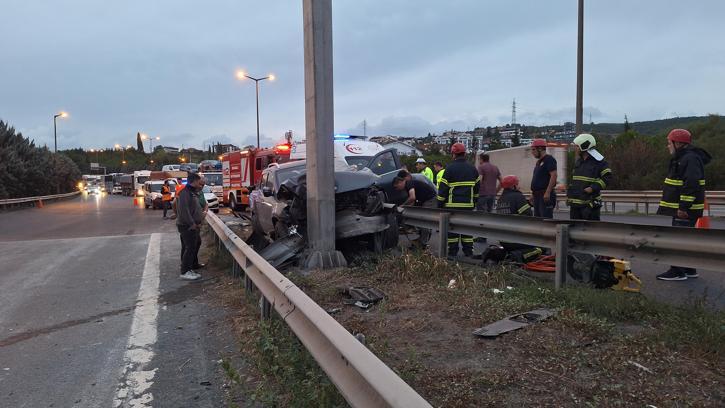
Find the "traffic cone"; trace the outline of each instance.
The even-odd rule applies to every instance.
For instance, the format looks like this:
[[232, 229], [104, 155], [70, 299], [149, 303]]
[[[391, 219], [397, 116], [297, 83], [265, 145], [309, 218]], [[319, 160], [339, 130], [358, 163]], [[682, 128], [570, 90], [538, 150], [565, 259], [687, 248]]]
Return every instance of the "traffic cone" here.
[[705, 198], [704, 205], [703, 216], [699, 218], [696, 222], [695, 228], [702, 229], [710, 229], [710, 215], [709, 204], [708, 204], [706, 199]]

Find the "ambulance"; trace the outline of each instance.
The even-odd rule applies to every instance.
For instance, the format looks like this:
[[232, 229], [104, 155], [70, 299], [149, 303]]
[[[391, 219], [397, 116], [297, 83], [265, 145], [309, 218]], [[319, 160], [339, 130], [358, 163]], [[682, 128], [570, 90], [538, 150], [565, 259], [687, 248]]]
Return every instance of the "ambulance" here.
[[[335, 159], [342, 159], [349, 165], [362, 169], [369, 166], [374, 156], [386, 149], [381, 145], [374, 142], [366, 141], [367, 137], [344, 134], [336, 134], [334, 137], [334, 155]], [[290, 160], [302, 160], [306, 159], [306, 141], [293, 142], [291, 147]]]

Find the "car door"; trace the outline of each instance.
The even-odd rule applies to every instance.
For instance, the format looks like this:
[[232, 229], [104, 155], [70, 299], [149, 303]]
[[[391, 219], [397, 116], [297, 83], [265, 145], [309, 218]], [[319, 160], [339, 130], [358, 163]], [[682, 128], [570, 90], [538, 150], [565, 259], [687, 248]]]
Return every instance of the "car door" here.
[[264, 191], [268, 188], [273, 192], [271, 178], [273, 178], [273, 170], [263, 171], [257, 190], [256, 188], [257, 194], [255, 198], [255, 205], [254, 210], [257, 217], [259, 226], [262, 228], [263, 232], [268, 234], [274, 230], [274, 226], [272, 222], [272, 217], [274, 206], [274, 194], [267, 196], [264, 195]]
[[387, 149], [378, 153], [372, 157], [367, 167], [376, 175], [380, 176], [380, 180], [378, 182], [379, 187], [383, 189], [388, 197], [392, 197], [394, 194], [394, 189], [392, 183], [397, 174], [402, 167], [402, 164], [396, 149]]

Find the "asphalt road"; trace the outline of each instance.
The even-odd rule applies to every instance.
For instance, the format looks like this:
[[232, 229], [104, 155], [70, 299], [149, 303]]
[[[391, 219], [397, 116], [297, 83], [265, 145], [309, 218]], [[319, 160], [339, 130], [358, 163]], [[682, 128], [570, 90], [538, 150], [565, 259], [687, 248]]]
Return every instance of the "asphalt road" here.
[[4, 294], [0, 298], [0, 407], [147, 407], [216, 407], [225, 405], [222, 370], [217, 362], [235, 348], [235, 340], [223, 326], [224, 311], [204, 300], [204, 287], [214, 278], [206, 276], [203, 282], [189, 283], [178, 280], [179, 239], [172, 221], [163, 221], [160, 212], [133, 207], [132, 198], [113, 196], [86, 196], [48, 205], [41, 209], [29, 209], [0, 213], [0, 286]]

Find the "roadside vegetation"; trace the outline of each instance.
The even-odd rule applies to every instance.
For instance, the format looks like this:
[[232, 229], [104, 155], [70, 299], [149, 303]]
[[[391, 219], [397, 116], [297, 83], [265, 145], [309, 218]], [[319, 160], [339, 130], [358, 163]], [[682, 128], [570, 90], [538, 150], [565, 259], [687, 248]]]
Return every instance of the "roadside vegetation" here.
[[[722, 406], [725, 401], [725, 312], [708, 310], [698, 301], [681, 308], [659, 303], [637, 294], [575, 286], [553, 292], [551, 282], [530, 277], [511, 267], [482, 268], [445, 261], [421, 252], [406, 252], [368, 259], [350, 268], [304, 275], [292, 273], [291, 278], [325, 310], [341, 309], [332, 315], [353, 334], [363, 334], [368, 347], [435, 407], [502, 406]], [[235, 322], [243, 354], [254, 362], [253, 382], [255, 399], [266, 406], [345, 406], [341, 396], [283, 322], [276, 317], [268, 322], [259, 322], [258, 296], [245, 300]], [[489, 340], [475, 337], [472, 331], [507, 316], [541, 307], [555, 310], [554, 318]], [[366, 311], [343, 303], [342, 289], [351, 286], [373, 286], [383, 291], [387, 298]], [[243, 288], [233, 283], [227, 296], [243, 297]]]
[[60, 153], [54, 153], [46, 147], [37, 147], [35, 142], [23, 136], [7, 123], [0, 120], [0, 181], [0, 199], [17, 198], [57, 194], [71, 192], [76, 190], [76, 184], [81, 178], [81, 173], [75, 163], [65, 155]]

